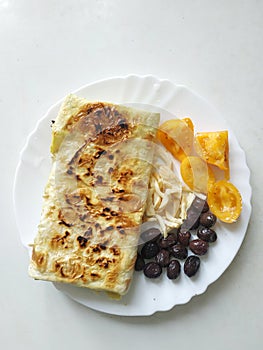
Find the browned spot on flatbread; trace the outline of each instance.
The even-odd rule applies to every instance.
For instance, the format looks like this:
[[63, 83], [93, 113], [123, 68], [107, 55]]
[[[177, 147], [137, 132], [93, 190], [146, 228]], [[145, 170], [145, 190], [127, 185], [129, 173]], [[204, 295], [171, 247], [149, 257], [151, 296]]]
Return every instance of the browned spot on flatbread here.
[[32, 254], [32, 260], [36, 265], [39, 271], [44, 271], [46, 269], [47, 263], [48, 255], [42, 252], [37, 252], [35, 249], [35, 247], [33, 247]]
[[74, 280], [78, 279], [82, 277], [84, 273], [84, 267], [79, 257], [72, 257], [68, 259], [58, 258], [58, 259], [54, 261], [53, 268], [55, 273], [60, 277], [68, 279]]
[[57, 249], [58, 247], [62, 247], [67, 249], [67, 248], [71, 247], [70, 234], [68, 231], [64, 231], [66, 232], [62, 235], [60, 234], [55, 234], [51, 239], [50, 243], [50, 247], [53, 249]]
[[109, 249], [111, 253], [115, 256], [119, 256], [120, 254], [120, 248], [115, 246], [111, 247]]

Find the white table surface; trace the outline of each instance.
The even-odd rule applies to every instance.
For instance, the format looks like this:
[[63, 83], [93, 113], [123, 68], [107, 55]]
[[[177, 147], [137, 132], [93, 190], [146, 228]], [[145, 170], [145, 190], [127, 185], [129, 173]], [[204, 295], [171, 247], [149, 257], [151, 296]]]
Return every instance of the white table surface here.
[[[122, 0], [58, 0], [0, 0], [0, 63], [1, 159], [1, 245], [0, 262], [1, 284], [0, 315], [0, 349], [70, 349], [74, 348], [105, 349], [157, 349], [164, 348], [187, 349], [262, 349], [263, 314], [262, 187], [262, 149], [263, 73], [263, 1], [253, 0], [242, 1], [234, 0], [213, 1], [143, 0], [126, 1]], [[149, 317], [120, 317], [103, 314], [84, 307], [72, 301], [55, 289], [50, 283], [32, 281], [27, 275], [28, 259], [27, 251], [21, 245], [13, 211], [12, 192], [15, 171], [20, 152], [30, 131], [50, 106], [69, 92], [87, 83], [112, 76], [126, 75], [130, 73], [150, 74], [186, 85], [201, 94], [214, 104], [234, 131], [247, 155], [247, 161], [251, 171], [251, 182], [253, 189], [253, 211], [246, 237], [240, 250], [233, 262], [220, 279], [210, 286], [205, 294], [193, 298], [188, 304], [176, 307], [169, 312], [157, 313]]]

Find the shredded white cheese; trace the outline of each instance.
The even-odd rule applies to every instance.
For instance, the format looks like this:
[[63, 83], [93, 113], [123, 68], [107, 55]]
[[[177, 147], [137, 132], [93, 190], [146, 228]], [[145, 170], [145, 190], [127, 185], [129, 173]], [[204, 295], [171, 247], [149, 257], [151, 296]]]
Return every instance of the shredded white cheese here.
[[161, 231], [166, 238], [168, 230], [174, 228], [178, 228], [186, 217], [186, 213], [195, 196], [192, 192], [183, 186], [179, 178], [176, 174], [174, 167], [174, 162], [170, 153], [161, 146], [156, 145], [155, 155], [153, 163], [153, 170], [149, 185], [149, 190], [144, 218], [144, 223], [149, 221], [158, 223]]

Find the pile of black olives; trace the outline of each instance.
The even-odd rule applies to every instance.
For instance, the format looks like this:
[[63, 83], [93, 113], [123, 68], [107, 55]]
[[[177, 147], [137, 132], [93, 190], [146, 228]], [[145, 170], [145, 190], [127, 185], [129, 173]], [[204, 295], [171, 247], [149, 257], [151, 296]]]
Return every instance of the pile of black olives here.
[[[196, 196], [187, 212], [187, 216], [180, 228], [171, 230], [165, 239], [158, 228], [152, 228], [143, 232], [140, 237], [139, 247], [135, 267], [135, 271], [143, 271], [145, 276], [149, 278], [158, 278], [162, 273], [164, 268], [166, 268], [166, 273], [168, 278], [174, 280], [181, 274], [181, 265], [179, 261], [184, 261], [183, 266], [184, 273], [189, 277], [195, 276], [200, 266], [200, 256], [204, 255], [208, 252], [209, 244], [217, 241], [217, 234], [212, 228], [215, 224], [217, 220], [216, 216], [209, 211], [209, 207], [206, 201]], [[193, 237], [195, 234], [197, 238]], [[191, 255], [188, 254], [190, 250]]]

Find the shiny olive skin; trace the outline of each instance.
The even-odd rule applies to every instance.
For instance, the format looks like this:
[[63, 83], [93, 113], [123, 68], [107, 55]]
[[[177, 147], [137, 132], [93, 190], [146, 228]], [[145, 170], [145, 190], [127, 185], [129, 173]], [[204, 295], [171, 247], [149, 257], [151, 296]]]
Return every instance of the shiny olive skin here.
[[141, 250], [141, 256], [145, 259], [150, 259], [154, 257], [158, 254], [159, 250], [157, 243], [153, 242], [148, 242], [146, 243], [145, 243]]
[[197, 231], [197, 236], [204, 241], [209, 242], [207, 243], [212, 243], [216, 241], [217, 239], [217, 235], [215, 231], [210, 228], [205, 227], [201, 226], [200, 226]]
[[201, 255], [205, 255], [207, 253], [209, 246], [208, 242], [206, 242], [200, 239], [196, 239], [191, 241], [190, 240], [189, 246], [190, 250], [195, 254], [201, 256]]
[[200, 265], [200, 258], [198, 256], [190, 255], [186, 260], [184, 264], [184, 273], [189, 277], [191, 277], [195, 275], [199, 269]]
[[165, 250], [166, 249], [161, 249], [157, 255], [156, 255], [155, 259], [158, 264], [162, 267], [167, 267], [169, 263], [170, 259], [170, 255], [169, 251]]
[[168, 266], [167, 267], [167, 277], [170, 279], [175, 279], [179, 276], [181, 271], [181, 267], [180, 263], [176, 260], [171, 260]]
[[142, 256], [140, 255], [142, 254], [137, 253], [137, 256], [135, 264], [135, 271], [141, 271], [143, 270], [145, 266], [145, 262]]
[[202, 214], [201, 213], [200, 220], [200, 225], [204, 226], [208, 228], [209, 228], [215, 225], [215, 224], [217, 220], [216, 216], [212, 213], [211, 212], [207, 212]]
[[168, 235], [166, 238], [161, 238], [158, 243], [158, 244], [161, 249], [166, 249], [177, 243], [178, 237], [177, 233], [175, 232], [169, 234]]
[[188, 255], [188, 252], [186, 247], [181, 244], [177, 243], [177, 244], [172, 246], [170, 249], [171, 254], [176, 258], [181, 260], [185, 259]]
[[160, 265], [158, 263], [154, 262], [150, 262], [146, 264], [143, 271], [144, 271], [144, 275], [149, 278], [158, 278], [162, 273], [162, 269]]
[[182, 245], [187, 247], [189, 244], [189, 242], [191, 237], [191, 233], [188, 231], [180, 231], [178, 234], [178, 243], [182, 244]]
[[149, 229], [141, 233], [140, 238], [140, 243], [152, 242], [156, 241], [161, 237], [161, 233], [159, 229], [155, 228], [149, 228]]

